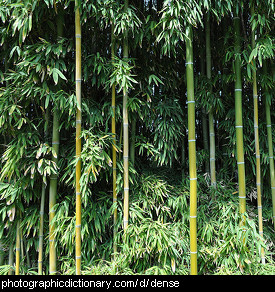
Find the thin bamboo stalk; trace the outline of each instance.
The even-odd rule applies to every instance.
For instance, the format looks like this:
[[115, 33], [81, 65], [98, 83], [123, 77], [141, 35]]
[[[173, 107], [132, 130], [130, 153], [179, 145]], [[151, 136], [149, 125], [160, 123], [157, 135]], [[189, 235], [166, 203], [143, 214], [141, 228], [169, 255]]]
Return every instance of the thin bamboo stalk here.
[[44, 221], [44, 212], [45, 200], [46, 186], [42, 181], [42, 191], [41, 195], [40, 214], [40, 218], [39, 237], [39, 243], [38, 262], [38, 274], [41, 275], [42, 275], [43, 268], [42, 270], [43, 263], [43, 239], [44, 233], [43, 235]]
[[[263, 238], [263, 227], [262, 206], [261, 183], [261, 176], [260, 157], [259, 134], [258, 110], [258, 97], [257, 84], [256, 67], [256, 63], [253, 59], [252, 65], [255, 67], [252, 73], [253, 79], [253, 95], [254, 117], [254, 129], [255, 141], [256, 163], [256, 181], [257, 193], [258, 217], [259, 233]], [[252, 30], [251, 37], [252, 35], [251, 46], [252, 51], [255, 47], [255, 30]], [[264, 249], [265, 248], [261, 247], [261, 256], [262, 262], [264, 265], [265, 261], [265, 256]], [[254, 4], [251, 8], [251, 15], [254, 15]]]
[[[46, 182], [46, 175], [44, 175], [42, 185], [41, 198], [40, 207], [40, 211], [39, 240], [38, 260], [38, 274], [41, 275], [42, 275], [43, 271], [43, 247], [44, 227], [44, 213], [45, 205], [46, 187], [46, 183], [44, 183], [44, 181]], [[49, 112], [49, 107], [47, 107], [45, 116], [45, 120], [46, 126], [44, 134], [44, 139], [47, 140], [48, 134], [49, 115], [50, 111]]]
[[[58, 178], [58, 174], [52, 174], [50, 178], [49, 197], [49, 246], [50, 250], [49, 263], [49, 273], [52, 275], [56, 274], [56, 246], [55, 229], [55, 225], [54, 221], [55, 211], [54, 206], [56, 205], [57, 189]], [[59, 146], [60, 142], [59, 127], [59, 111], [57, 107], [54, 110], [53, 117], [52, 140], [52, 146], [55, 152], [52, 156], [52, 160], [58, 165]], [[57, 20], [56, 18], [57, 26], [57, 37], [63, 36], [63, 32], [64, 14], [63, 10], [58, 9]], [[57, 86], [58, 89], [60, 87], [60, 83]]]
[[76, 97], [77, 101], [76, 122], [76, 156], [77, 160], [76, 169], [76, 224], [75, 228], [76, 232], [76, 247], [75, 251], [76, 267], [76, 275], [81, 275], [81, 192], [80, 188], [81, 166], [81, 162], [80, 158], [81, 152], [81, 118], [82, 120], [81, 113], [81, 33], [80, 12], [80, 8], [81, 0], [76, 0], [75, 3], [76, 10], [75, 11], [75, 28], [76, 62], [76, 70], [75, 74], [76, 84]]
[[196, 158], [196, 146], [195, 123], [195, 110], [194, 87], [193, 57], [192, 30], [190, 25], [186, 30], [186, 65], [187, 87], [188, 111], [188, 137], [189, 159], [190, 190], [190, 267], [192, 276], [197, 274], [197, 181]]
[[15, 275], [19, 275], [20, 261], [20, 219], [18, 219], [16, 229], [16, 258], [15, 271]]
[[243, 138], [242, 103], [242, 91], [241, 68], [241, 58], [240, 54], [241, 52], [240, 29], [240, 19], [238, 16], [234, 18], [234, 23], [235, 45], [235, 118], [236, 136], [237, 156], [238, 174], [239, 196], [239, 210], [241, 214], [245, 213], [246, 209], [246, 193], [245, 170], [244, 153]]
[[[211, 108], [209, 114], [209, 131], [210, 151], [210, 170], [211, 184], [215, 189], [216, 187], [216, 176], [215, 155], [215, 138], [214, 123], [214, 119], [213, 108]], [[206, 23], [206, 69], [207, 77], [211, 82], [211, 70], [212, 72], [211, 63], [211, 51], [210, 30], [210, 15], [208, 12]]]
[[[55, 211], [54, 207], [56, 203], [57, 189], [57, 183], [58, 175], [53, 173], [50, 177], [49, 196], [49, 246], [50, 250], [49, 259], [49, 273], [51, 274], [55, 274], [56, 272], [56, 248], [55, 229], [55, 225], [54, 221]], [[52, 146], [56, 154], [52, 156], [52, 160], [57, 164], [58, 163], [59, 143], [59, 122], [58, 111], [57, 108], [54, 112], [53, 119], [52, 145]]]
[[[14, 263], [14, 255], [13, 248], [13, 244], [11, 244], [9, 248], [9, 258], [8, 263], [10, 267], [12, 267]], [[12, 268], [10, 268], [8, 272], [8, 275], [13, 275], [13, 271], [14, 272]]]
[[[117, 192], [116, 188], [117, 182], [117, 171], [116, 154], [116, 150], [115, 146], [116, 140], [116, 130], [115, 113], [116, 99], [115, 88], [115, 84], [113, 84], [112, 87], [112, 129], [113, 143], [112, 150], [113, 170], [113, 203], [115, 207], [113, 216], [114, 224], [113, 235], [114, 241], [113, 246], [114, 256], [117, 252], [117, 245], [115, 242], [115, 240], [117, 232]], [[112, 61], [114, 61], [115, 53], [114, 27], [112, 23], [111, 30], [111, 55]]]
[[[266, 121], [268, 144], [269, 161], [270, 171], [271, 188], [272, 200], [272, 204], [274, 229], [275, 231], [275, 173], [274, 165], [273, 144], [272, 130], [271, 115], [271, 110], [270, 112], [271, 103], [272, 97], [271, 99], [270, 93], [266, 87], [265, 90], [265, 103]], [[264, 74], [267, 75], [267, 67], [265, 59], [263, 63]]]
[[[124, 230], [128, 227], [129, 215], [129, 138], [128, 115], [128, 111], [127, 107], [128, 99], [128, 93], [126, 89], [127, 88], [123, 88], [123, 164], [124, 170], [123, 174], [124, 180], [124, 203], [123, 222]], [[123, 44], [123, 57], [125, 61], [128, 61], [129, 56], [128, 47], [128, 32], [126, 31], [124, 35]], [[124, 5], [125, 12], [128, 8], [128, 0], [125, 0]]]

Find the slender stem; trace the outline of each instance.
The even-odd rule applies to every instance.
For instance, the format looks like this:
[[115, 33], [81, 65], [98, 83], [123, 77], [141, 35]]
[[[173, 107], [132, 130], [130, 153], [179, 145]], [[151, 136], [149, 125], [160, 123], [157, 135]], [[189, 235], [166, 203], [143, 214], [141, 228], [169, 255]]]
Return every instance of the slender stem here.
[[40, 218], [39, 237], [39, 243], [38, 262], [38, 274], [41, 275], [43, 270], [42, 267], [43, 261], [42, 263], [43, 257], [43, 234], [44, 218], [44, 214], [45, 198], [46, 186], [42, 181], [42, 191], [41, 195], [40, 214]]
[[[271, 93], [267, 90], [269, 89], [265, 88], [265, 102], [266, 118], [267, 128], [268, 148], [269, 157], [270, 175], [271, 184], [272, 202], [273, 215], [274, 231], [275, 229], [275, 173], [274, 165], [273, 144], [272, 130], [271, 115], [271, 109], [270, 111], [272, 97], [270, 95]], [[263, 64], [264, 74], [267, 75], [267, 70], [266, 61], [264, 60]]]
[[76, 70], [75, 74], [76, 84], [76, 97], [77, 101], [76, 122], [76, 156], [77, 160], [76, 169], [76, 224], [75, 228], [76, 232], [76, 248], [75, 252], [76, 262], [76, 275], [81, 275], [81, 193], [80, 188], [81, 166], [81, 162], [80, 158], [81, 152], [81, 137], [80, 139], [81, 133], [81, 35], [80, 12], [80, 0], [76, 0], [75, 3], [76, 8], [75, 15], [75, 30], [76, 52]]
[[237, 157], [238, 173], [239, 195], [239, 209], [241, 214], [245, 213], [246, 209], [246, 192], [245, 171], [244, 155], [243, 136], [243, 132], [242, 109], [242, 91], [241, 68], [241, 52], [240, 29], [240, 17], [234, 17], [234, 22], [235, 44], [235, 115], [236, 135]]
[[[210, 151], [210, 167], [211, 185], [216, 188], [216, 176], [215, 155], [215, 140], [214, 123], [214, 119], [213, 108], [211, 108], [209, 114], [209, 131]], [[210, 32], [210, 16], [208, 12], [206, 23], [206, 69], [207, 77], [210, 81], [211, 83], [211, 69], [212, 71], [211, 64], [211, 53]], [[212, 88], [211, 91], [212, 93]]]
[[[115, 88], [115, 84], [113, 84], [112, 87], [112, 114], [113, 112], [112, 119], [112, 127], [113, 143], [112, 150], [113, 170], [113, 203], [115, 206], [113, 218], [114, 220], [114, 227], [113, 232], [114, 242], [113, 246], [114, 254], [118, 253], [117, 252], [117, 245], [115, 242], [115, 240], [117, 232], [117, 190], [116, 192], [117, 177], [116, 166], [117, 168], [116, 157], [116, 151], [115, 147], [116, 139], [116, 132], [115, 111], [116, 99]], [[111, 55], [112, 61], [114, 61], [115, 53], [114, 29], [114, 25], [112, 23], [111, 30]]]
[[[129, 138], [128, 115], [128, 111], [127, 107], [128, 99], [128, 92], [126, 88], [124, 88], [123, 91], [123, 164], [124, 170], [123, 174], [124, 178], [124, 205], [123, 222], [124, 230], [128, 227], [129, 215]], [[127, 62], [129, 57], [128, 46], [128, 32], [126, 31], [124, 35], [123, 46], [123, 57]], [[128, 0], [125, 0], [124, 7], [125, 12], [128, 8]]]
[[[50, 263], [49, 273], [53, 275], [56, 274], [56, 250], [55, 227], [54, 219], [55, 215], [55, 209], [57, 193], [58, 174], [52, 174], [50, 178], [49, 201], [49, 242], [50, 252], [49, 265]], [[57, 105], [54, 110], [53, 117], [52, 141], [52, 146], [55, 152], [52, 156], [52, 160], [58, 165], [59, 146], [60, 142], [59, 127], [59, 111]], [[62, 9], [58, 9], [58, 13], [56, 17], [57, 27], [57, 38], [63, 35], [64, 12]], [[57, 88], [58, 90], [61, 84], [57, 84]]]
[[188, 111], [188, 137], [189, 159], [190, 190], [190, 255], [190, 259], [191, 261], [190, 266], [192, 276], [197, 274], [197, 213], [197, 181], [196, 158], [196, 146], [195, 123], [195, 109], [194, 88], [193, 55], [192, 32], [191, 25], [186, 30], [186, 65], [187, 87]]
[[[261, 183], [261, 177], [260, 156], [259, 133], [258, 110], [258, 97], [257, 84], [256, 67], [256, 63], [254, 59], [251, 64], [255, 67], [252, 73], [253, 79], [253, 94], [254, 116], [254, 129], [255, 141], [256, 163], [256, 180], [257, 194], [258, 216], [259, 233], [262, 237], [263, 235], [263, 227], [262, 206]], [[251, 46], [252, 51], [255, 47], [255, 30], [252, 30], [251, 37], [252, 37], [251, 44]], [[262, 246], [261, 251], [261, 255], [262, 263], [265, 263], [264, 249]], [[254, 15], [254, 4], [251, 8], [251, 15]]]
[[17, 222], [16, 233], [16, 262], [15, 271], [15, 275], [19, 275], [20, 261], [20, 218]]

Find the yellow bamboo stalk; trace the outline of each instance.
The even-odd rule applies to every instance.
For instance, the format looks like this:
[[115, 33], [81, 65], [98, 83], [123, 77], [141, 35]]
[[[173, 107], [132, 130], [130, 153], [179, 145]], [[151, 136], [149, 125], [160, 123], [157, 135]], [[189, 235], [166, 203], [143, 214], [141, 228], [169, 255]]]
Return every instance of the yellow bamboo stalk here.
[[75, 74], [76, 84], [76, 97], [77, 101], [76, 122], [76, 156], [77, 160], [76, 171], [76, 224], [75, 228], [76, 232], [76, 247], [75, 251], [76, 265], [76, 275], [81, 275], [81, 193], [80, 188], [81, 166], [81, 162], [80, 158], [81, 152], [81, 137], [80, 139], [81, 131], [81, 35], [80, 12], [80, 8], [81, 0], [75, 0], [75, 4], [76, 8], [75, 13], [75, 28], [76, 62], [76, 70]]
[[197, 181], [196, 158], [196, 146], [195, 123], [195, 107], [194, 88], [193, 55], [192, 32], [191, 25], [186, 30], [186, 65], [187, 87], [188, 111], [188, 137], [189, 159], [190, 190], [190, 263], [191, 275], [197, 275]]
[[16, 232], [16, 260], [15, 271], [15, 275], [19, 275], [20, 261], [20, 218], [17, 223]]
[[[128, 99], [128, 93], [126, 89], [127, 88], [123, 88], [123, 164], [124, 170], [123, 174], [124, 180], [124, 203], [123, 222], [124, 229], [125, 231], [128, 226], [129, 216], [129, 138], [128, 115], [128, 111], [127, 107]], [[128, 32], [126, 31], [124, 35], [123, 46], [123, 57], [127, 62], [129, 57], [128, 48]], [[125, 12], [128, 8], [128, 0], [125, 0], [124, 7]]]
[[[256, 181], [257, 193], [258, 217], [259, 233], [263, 238], [263, 227], [262, 206], [261, 183], [261, 178], [260, 155], [259, 134], [258, 111], [258, 95], [257, 86], [256, 67], [256, 63], [254, 59], [251, 64], [255, 67], [252, 73], [253, 79], [253, 94], [254, 116], [254, 129], [255, 141], [256, 163]], [[251, 46], [252, 51], [255, 47], [255, 30], [252, 30], [252, 34]], [[265, 261], [265, 256], [264, 249], [265, 248], [261, 247], [261, 256], [262, 262], [264, 265]], [[251, 8], [251, 15], [254, 15], [254, 4]]]
[[[115, 146], [116, 140], [116, 131], [115, 112], [115, 108], [116, 102], [115, 97], [116, 99], [115, 90], [115, 84], [113, 84], [112, 87], [112, 129], [113, 143], [112, 150], [113, 170], [113, 204], [115, 205], [113, 218], [114, 220], [114, 227], [113, 232], [114, 242], [113, 246], [114, 256], [117, 252], [117, 245], [115, 242], [115, 240], [117, 232], [116, 228], [117, 222], [117, 195], [116, 186], [117, 176], [116, 169], [117, 171], [116, 164], [116, 150]], [[115, 53], [114, 29], [114, 27], [112, 23], [111, 30], [111, 53], [112, 61], [114, 61]]]

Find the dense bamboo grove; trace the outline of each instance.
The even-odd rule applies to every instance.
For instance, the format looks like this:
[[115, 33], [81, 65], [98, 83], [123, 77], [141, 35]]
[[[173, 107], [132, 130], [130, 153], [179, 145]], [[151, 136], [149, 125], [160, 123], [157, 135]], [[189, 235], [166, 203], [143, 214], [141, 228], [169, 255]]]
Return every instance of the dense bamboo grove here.
[[0, 5], [1, 30], [0, 73], [0, 216], [0, 274], [212, 274], [275, 274], [274, 255], [275, 227], [274, 118], [274, 3], [270, 0], [228, 0], [120, 0], [1, 0]]

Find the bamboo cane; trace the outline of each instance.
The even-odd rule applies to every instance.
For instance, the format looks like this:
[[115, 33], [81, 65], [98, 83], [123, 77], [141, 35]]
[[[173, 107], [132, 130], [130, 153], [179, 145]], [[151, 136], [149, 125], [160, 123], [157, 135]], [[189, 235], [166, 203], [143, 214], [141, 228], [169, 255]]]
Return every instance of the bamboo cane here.
[[[49, 272], [51, 274], [55, 274], [56, 272], [56, 254], [55, 225], [53, 219], [54, 221], [55, 212], [54, 207], [56, 203], [57, 187], [57, 178], [58, 178], [57, 174], [53, 174], [50, 176], [49, 199], [49, 249], [50, 247], [49, 264], [50, 265]], [[52, 156], [52, 160], [56, 163], [58, 163], [59, 141], [59, 122], [58, 111], [57, 108], [54, 112], [53, 119], [52, 145], [52, 146], [56, 154]]]
[[[270, 93], [266, 87], [265, 89], [265, 104], [266, 120], [267, 126], [266, 124], [267, 129], [268, 147], [269, 158], [270, 174], [271, 185], [272, 203], [274, 229], [275, 231], [275, 173], [274, 164], [273, 147], [273, 143], [271, 118], [271, 114], [270, 110], [271, 104], [271, 100]], [[267, 67], [265, 59], [263, 63], [264, 74], [267, 75]]]
[[[44, 230], [44, 215], [45, 203], [46, 187], [46, 183], [44, 183], [44, 181], [46, 182], [46, 175], [44, 175], [42, 185], [41, 200], [40, 207], [40, 211], [39, 240], [38, 260], [38, 274], [41, 275], [42, 275], [43, 271], [43, 241], [44, 233], [43, 228]], [[49, 107], [47, 107], [46, 111], [45, 120], [46, 126], [44, 134], [45, 141], [47, 139], [48, 135], [49, 114]]]
[[15, 275], [19, 275], [20, 261], [20, 219], [18, 219], [16, 229], [16, 258], [15, 271]]
[[[253, 94], [254, 116], [254, 130], [255, 140], [256, 162], [256, 181], [257, 193], [258, 217], [259, 233], [263, 238], [263, 227], [262, 206], [261, 183], [261, 176], [260, 157], [259, 134], [258, 111], [258, 95], [257, 86], [256, 67], [256, 63], [253, 59], [252, 65], [255, 66], [255, 67], [252, 73], [253, 79]], [[255, 30], [252, 29], [252, 34], [251, 49], [253, 50], [255, 47]], [[264, 249], [262, 246], [261, 249], [261, 256], [262, 262], [264, 265], [265, 261]], [[251, 15], [254, 15], [254, 4], [251, 8]]]
[[[127, 88], [123, 88], [123, 164], [124, 170], [123, 174], [124, 180], [124, 203], [123, 222], [124, 230], [128, 227], [129, 215], [129, 142], [128, 111], [127, 107], [128, 99], [128, 93], [126, 89]], [[128, 32], [126, 31], [124, 35], [123, 46], [123, 57], [125, 61], [128, 61], [129, 54], [128, 51]], [[125, 12], [128, 8], [128, 0], [125, 0], [124, 5], [124, 10]]]
[[236, 136], [237, 156], [238, 174], [239, 196], [239, 208], [240, 214], [245, 213], [246, 209], [246, 193], [245, 170], [244, 154], [243, 137], [243, 132], [242, 109], [242, 92], [241, 69], [241, 60], [240, 53], [241, 49], [240, 32], [240, 19], [238, 16], [234, 18], [234, 23], [235, 45], [235, 118]]
[[39, 243], [38, 262], [38, 274], [41, 275], [42, 275], [42, 267], [43, 261], [42, 263], [43, 255], [43, 235], [44, 217], [44, 212], [45, 198], [46, 186], [42, 181], [42, 192], [41, 197], [40, 214], [40, 218], [39, 237]]
[[[9, 258], [8, 263], [10, 267], [12, 267], [14, 263], [14, 255], [13, 248], [13, 244], [10, 244], [9, 251]], [[13, 275], [13, 271], [14, 272], [12, 268], [10, 268], [8, 272], [8, 275]]]
[[[113, 246], [114, 256], [117, 252], [117, 245], [115, 242], [115, 240], [117, 232], [116, 228], [117, 222], [117, 199], [116, 182], [117, 178], [116, 167], [116, 150], [115, 146], [116, 140], [116, 133], [115, 112], [115, 106], [116, 102], [115, 97], [116, 99], [115, 92], [115, 84], [113, 84], [112, 87], [112, 126], [113, 144], [112, 149], [113, 169], [113, 203], [115, 207], [114, 209], [114, 213], [113, 217], [114, 221], [114, 227], [113, 232], [114, 242]], [[111, 53], [112, 61], [114, 61], [115, 53], [114, 29], [114, 27], [112, 23], [111, 30]]]
[[[49, 273], [52, 274], [56, 274], [56, 248], [55, 229], [55, 225], [54, 221], [55, 211], [54, 207], [56, 203], [57, 191], [57, 186], [58, 174], [52, 174], [50, 178], [49, 199], [49, 245], [50, 249], [49, 266], [50, 264]], [[57, 164], [58, 163], [59, 147], [60, 142], [59, 127], [59, 112], [58, 108], [54, 108], [53, 118], [52, 141], [52, 146], [55, 152], [52, 156], [52, 160]], [[63, 10], [58, 9], [57, 20], [56, 18], [57, 26], [57, 37], [63, 36], [63, 32], [64, 14]], [[57, 88], [61, 87], [58, 83]]]
[[[216, 187], [216, 176], [215, 155], [215, 138], [214, 123], [214, 119], [213, 108], [211, 108], [209, 114], [209, 131], [210, 151], [210, 170], [211, 184], [215, 189]], [[211, 82], [211, 53], [210, 32], [210, 15], [208, 12], [206, 23], [206, 69], [207, 77]]]
[[81, 137], [80, 139], [81, 131], [81, 35], [80, 12], [80, 8], [81, 0], [76, 0], [75, 3], [76, 8], [75, 13], [75, 28], [76, 62], [76, 70], [75, 74], [76, 84], [76, 97], [77, 101], [76, 122], [76, 156], [77, 160], [76, 171], [76, 224], [75, 228], [76, 232], [76, 248], [75, 252], [76, 264], [76, 275], [81, 275], [81, 193], [80, 188], [81, 166], [81, 162], [80, 158], [81, 152]]
[[187, 87], [188, 111], [188, 137], [189, 159], [190, 190], [190, 266], [192, 276], [197, 274], [197, 214], [197, 181], [196, 158], [196, 147], [195, 124], [195, 104], [194, 93], [193, 58], [192, 31], [192, 27], [187, 27], [186, 32], [186, 65]]

